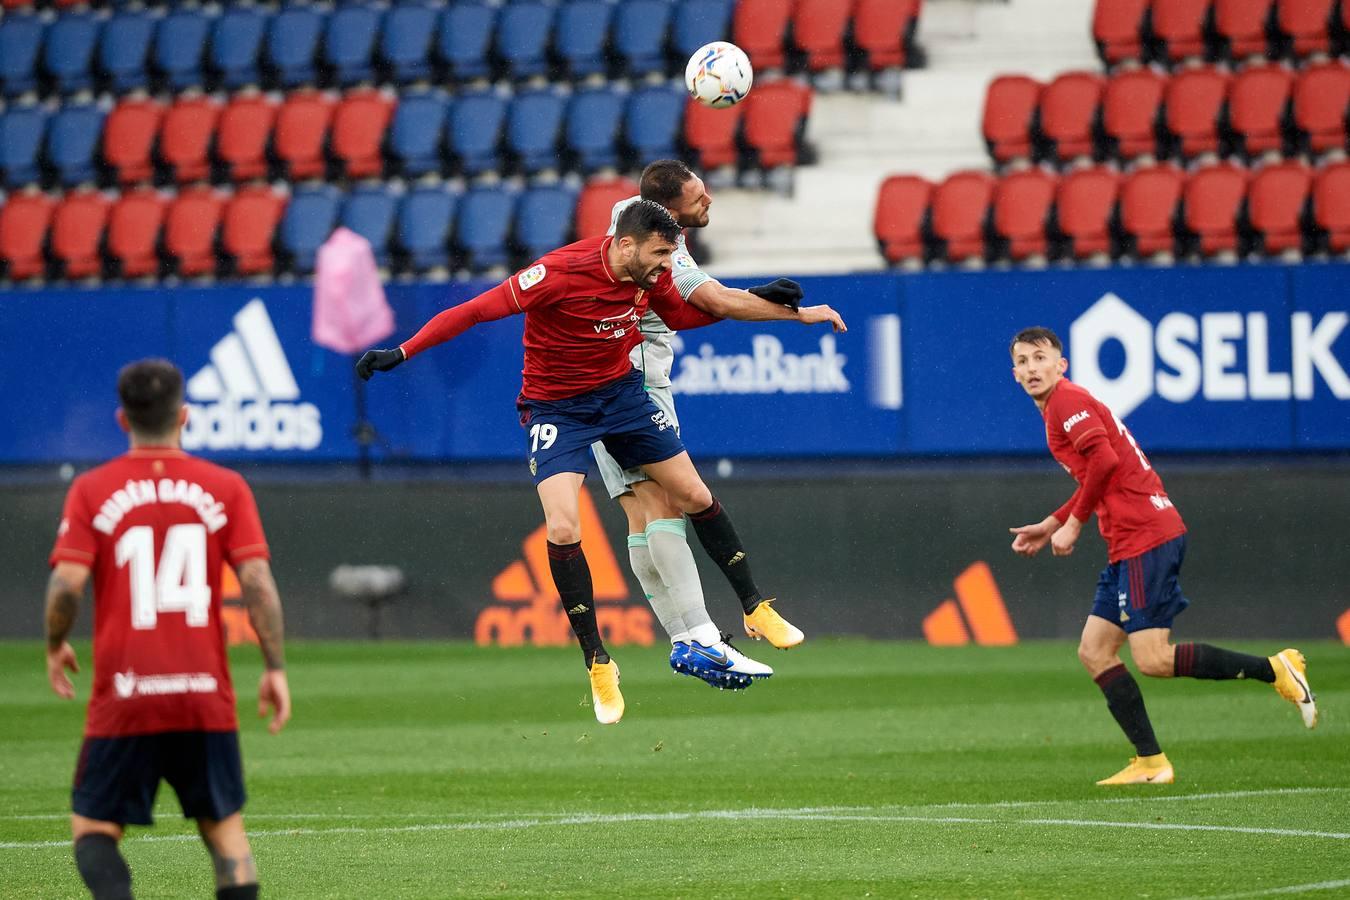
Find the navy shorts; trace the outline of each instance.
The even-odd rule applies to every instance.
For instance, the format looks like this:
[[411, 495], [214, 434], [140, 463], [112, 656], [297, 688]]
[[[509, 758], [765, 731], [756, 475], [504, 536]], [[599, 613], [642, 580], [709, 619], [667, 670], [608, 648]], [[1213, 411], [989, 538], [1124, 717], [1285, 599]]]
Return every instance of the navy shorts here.
[[529, 467], [535, 483], [562, 472], [586, 473], [590, 466], [592, 444], [599, 440], [624, 470], [669, 459], [685, 450], [676, 425], [650, 398], [645, 390], [643, 372], [635, 368], [629, 375], [595, 390], [573, 397], [555, 401], [520, 400], [521, 424], [527, 429]]
[[1189, 602], [1182, 592], [1179, 580], [1179, 573], [1186, 551], [1186, 535], [1183, 534], [1140, 555], [1109, 564], [1100, 574], [1091, 614], [1116, 624], [1128, 633], [1153, 628], [1170, 628], [1174, 618], [1188, 606]]
[[72, 812], [84, 817], [121, 824], [153, 825], [153, 807], [161, 779], [168, 782], [176, 793], [185, 818], [221, 820], [243, 808], [245, 797], [238, 733], [193, 731], [102, 738], [85, 738], [76, 768], [72, 798]]

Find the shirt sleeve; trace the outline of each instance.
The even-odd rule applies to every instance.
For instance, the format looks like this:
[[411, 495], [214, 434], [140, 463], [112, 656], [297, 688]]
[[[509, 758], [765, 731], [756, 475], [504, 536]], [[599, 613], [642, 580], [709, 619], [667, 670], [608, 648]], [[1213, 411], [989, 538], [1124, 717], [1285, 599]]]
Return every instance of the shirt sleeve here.
[[1080, 451], [1087, 461], [1087, 472], [1075, 496], [1076, 500], [1072, 514], [1081, 522], [1086, 522], [1101, 501], [1110, 478], [1119, 463], [1119, 458], [1112, 447], [1104, 432], [1099, 429], [1088, 433], [1082, 441]]
[[662, 278], [648, 295], [648, 301], [651, 308], [668, 327], [677, 331], [700, 327], [720, 322], [721, 318], [702, 311], [687, 302], [676, 287], [672, 279]]
[[254, 497], [247, 483], [242, 476], [237, 476], [236, 488], [228, 513], [229, 524], [224, 539], [224, 554], [232, 566], [237, 568], [244, 561], [255, 558], [270, 559], [270, 554]]
[[565, 298], [568, 279], [564, 262], [558, 258], [546, 256], [533, 265], [516, 273], [502, 284], [509, 294], [515, 311], [523, 312], [532, 308], [558, 302]]
[[97, 552], [97, 536], [94, 531], [92, 517], [85, 494], [83, 479], [77, 479], [72, 485], [67, 495], [54, 546], [49, 559], [49, 565], [54, 566], [59, 562], [70, 562], [92, 566]]
[[505, 318], [522, 310], [513, 301], [507, 287], [511, 282], [506, 282], [465, 302], [444, 310], [429, 321], [411, 338], [400, 345], [407, 360], [418, 353], [452, 339], [478, 323]]
[[687, 301], [697, 288], [714, 279], [700, 268], [688, 250], [682, 234], [678, 246], [672, 257], [672, 273], [675, 286], [683, 299]]
[[1084, 441], [1093, 434], [1107, 435], [1104, 422], [1098, 409], [1094, 405], [1075, 398], [1061, 391], [1057, 391], [1050, 399], [1047, 409], [1047, 421], [1050, 427], [1061, 429], [1069, 438], [1076, 451], [1081, 451]]

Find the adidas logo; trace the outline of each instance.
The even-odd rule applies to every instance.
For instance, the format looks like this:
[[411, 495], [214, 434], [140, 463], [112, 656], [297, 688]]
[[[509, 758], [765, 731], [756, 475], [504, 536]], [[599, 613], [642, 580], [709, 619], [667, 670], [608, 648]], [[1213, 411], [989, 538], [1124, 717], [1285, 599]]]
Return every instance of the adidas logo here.
[[1002, 596], [987, 563], [975, 562], [959, 575], [954, 581], [956, 600], [946, 599], [922, 621], [923, 634], [929, 644], [936, 646], [954, 646], [968, 644], [973, 636], [975, 644], [987, 646], [1003, 646], [1017, 644], [1018, 638]]
[[590, 608], [583, 604], [579, 604], [568, 610], [568, 615], [578, 615], [586, 612]]
[[318, 407], [301, 401], [299, 388], [262, 299], [253, 299], [233, 316], [233, 331], [220, 339], [210, 351], [210, 361], [186, 382], [186, 394], [190, 415], [182, 436], [185, 450], [311, 450], [318, 446], [323, 436]]
[[744, 552], [739, 551], [729, 560], [728, 565], [734, 565], [740, 562], [744, 559], [746, 555]]

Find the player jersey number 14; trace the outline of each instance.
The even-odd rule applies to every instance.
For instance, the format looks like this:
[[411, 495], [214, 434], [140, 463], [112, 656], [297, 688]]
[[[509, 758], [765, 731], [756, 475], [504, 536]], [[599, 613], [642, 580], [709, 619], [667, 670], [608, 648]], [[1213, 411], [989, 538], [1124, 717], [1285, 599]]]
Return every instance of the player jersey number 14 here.
[[132, 627], [141, 631], [156, 628], [159, 613], [185, 613], [188, 627], [208, 626], [211, 598], [207, 575], [206, 529], [203, 524], [178, 524], [168, 528], [157, 567], [154, 555], [154, 529], [149, 526], [130, 527], [116, 543], [116, 565], [128, 568], [130, 580], [130, 602]]

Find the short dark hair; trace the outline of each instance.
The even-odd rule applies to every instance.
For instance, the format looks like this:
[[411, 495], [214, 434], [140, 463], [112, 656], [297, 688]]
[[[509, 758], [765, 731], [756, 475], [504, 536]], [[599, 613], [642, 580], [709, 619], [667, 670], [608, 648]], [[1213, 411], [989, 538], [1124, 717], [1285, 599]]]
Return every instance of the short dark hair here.
[[1009, 347], [1010, 355], [1017, 343], [1025, 343], [1033, 345], [1040, 344], [1047, 344], [1062, 354], [1063, 346], [1059, 337], [1051, 329], [1041, 326], [1033, 326], [1020, 331], [1013, 337]]
[[650, 235], [656, 234], [670, 243], [676, 243], [681, 232], [680, 227], [664, 206], [651, 200], [639, 199], [629, 205], [621, 211], [615, 224], [615, 238], [632, 237], [640, 244], [646, 241]]
[[661, 159], [648, 164], [643, 171], [640, 180], [640, 194], [643, 199], [653, 201], [668, 208], [678, 200], [683, 192], [684, 186], [695, 174], [683, 161], [670, 159]]
[[184, 395], [184, 381], [181, 371], [167, 359], [151, 358], [137, 361], [124, 366], [118, 374], [117, 388], [122, 408], [134, 431], [140, 434], [157, 436], [170, 433], [176, 424]]

